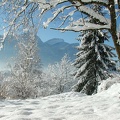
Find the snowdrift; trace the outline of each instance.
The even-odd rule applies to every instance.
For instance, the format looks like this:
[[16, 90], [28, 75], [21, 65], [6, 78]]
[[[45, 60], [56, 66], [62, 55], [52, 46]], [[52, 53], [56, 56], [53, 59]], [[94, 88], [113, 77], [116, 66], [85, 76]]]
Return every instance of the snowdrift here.
[[116, 83], [106, 90], [102, 91], [99, 93], [95, 95], [89, 96], [83, 95], [79, 93], [71, 92], [58, 95], [55, 95], [41, 98], [37, 99], [17, 100], [1, 100], [0, 103], [0, 120], [120, 120], [120, 83]]

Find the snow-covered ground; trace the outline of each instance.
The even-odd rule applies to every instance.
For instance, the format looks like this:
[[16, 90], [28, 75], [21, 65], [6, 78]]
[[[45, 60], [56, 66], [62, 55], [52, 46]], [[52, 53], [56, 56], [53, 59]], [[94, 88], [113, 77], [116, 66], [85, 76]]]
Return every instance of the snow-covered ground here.
[[17, 100], [1, 100], [0, 103], [0, 120], [120, 120], [120, 83], [115, 83], [115, 84], [111, 86], [108, 90], [103, 91], [95, 95], [89, 96], [81, 95], [80, 93], [76, 93], [72, 92], [66, 93], [63, 94], [50, 96], [37, 99]]

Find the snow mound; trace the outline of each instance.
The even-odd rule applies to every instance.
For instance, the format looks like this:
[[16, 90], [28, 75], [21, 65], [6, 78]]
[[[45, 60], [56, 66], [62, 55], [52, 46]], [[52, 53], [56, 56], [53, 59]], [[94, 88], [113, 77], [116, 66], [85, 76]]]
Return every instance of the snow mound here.
[[106, 90], [104, 90], [96, 94], [98, 96], [102, 96], [100, 95], [107, 97], [105, 96], [113, 97], [117, 96], [119, 99], [120, 95], [120, 83], [113, 83], [115, 84], [110, 84], [110, 87]]
[[113, 85], [117, 83], [120, 83], [120, 77], [116, 76], [118, 77], [110, 78], [106, 79], [108, 80], [103, 80], [98, 87], [98, 93], [108, 89], [109, 88]]
[[115, 95], [116, 97], [119, 96], [120, 98], [120, 83], [116, 83], [112, 85], [105, 93], [109, 95], [114, 97]]

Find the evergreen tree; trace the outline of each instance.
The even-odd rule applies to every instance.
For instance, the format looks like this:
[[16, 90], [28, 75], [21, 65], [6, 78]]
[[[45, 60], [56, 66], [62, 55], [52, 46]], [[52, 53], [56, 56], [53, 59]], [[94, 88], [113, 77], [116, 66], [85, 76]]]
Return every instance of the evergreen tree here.
[[[82, 37], [80, 46], [79, 46], [76, 48], [80, 51], [76, 54], [77, 57], [74, 63], [74, 65], [77, 69], [77, 70], [74, 74], [75, 78], [78, 78], [79, 80], [77, 84], [73, 87], [74, 89], [74, 91], [81, 92], [90, 95], [97, 92], [97, 88], [100, 81], [103, 80], [104, 80], [109, 77], [109, 70], [115, 70], [115, 63], [110, 59], [116, 55], [111, 51], [115, 49], [114, 48], [103, 43], [110, 38], [107, 35], [107, 33], [101, 30], [90, 30], [88, 31], [84, 31], [82, 35], [84, 37]], [[102, 8], [99, 6], [94, 6], [94, 9], [100, 13]], [[90, 18], [89, 21], [92, 23], [96, 23], [100, 21], [96, 21], [94, 18]]]

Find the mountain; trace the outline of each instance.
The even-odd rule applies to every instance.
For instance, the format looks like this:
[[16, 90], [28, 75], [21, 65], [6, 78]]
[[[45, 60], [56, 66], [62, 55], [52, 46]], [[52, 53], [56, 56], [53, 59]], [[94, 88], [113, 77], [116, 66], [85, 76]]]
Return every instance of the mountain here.
[[45, 42], [46, 43], [50, 45], [53, 45], [57, 43], [63, 43], [65, 41], [62, 39], [58, 38], [54, 38], [52, 39], [51, 39]]
[[54, 64], [56, 62], [60, 61], [61, 59], [65, 54], [65, 53], [69, 55], [70, 59], [73, 61], [75, 58], [75, 54], [77, 53], [77, 49], [74, 47], [78, 46], [78, 43], [75, 43], [71, 44], [66, 42], [62, 39], [58, 38], [54, 38], [52, 39], [51, 39], [47, 41], [42, 44], [41, 43], [40, 45], [38, 41], [38, 46], [40, 47], [40, 53], [41, 59], [43, 63], [45, 66], [49, 64], [50, 62], [50, 64]]
[[[72, 44], [65, 42], [65, 40], [58, 38], [54, 38], [49, 40], [45, 42], [43, 42], [37, 35], [36, 37], [36, 41], [37, 39], [39, 49], [39, 53], [43, 66], [43, 67], [48, 65], [49, 64], [54, 64], [55, 62], [59, 62], [66, 52], [68, 54], [71, 60], [74, 60], [75, 58], [75, 54], [77, 53], [77, 49], [74, 47], [78, 46], [78, 43], [72, 43]], [[17, 47], [16, 49], [17, 40], [15, 40], [15, 38], [11, 36], [9, 36], [6, 40], [4, 44], [4, 48], [0, 51], [0, 66], [4, 67], [5, 64], [9, 62], [10, 62], [10, 63], [14, 61], [11, 57], [15, 57], [17, 54]]]

